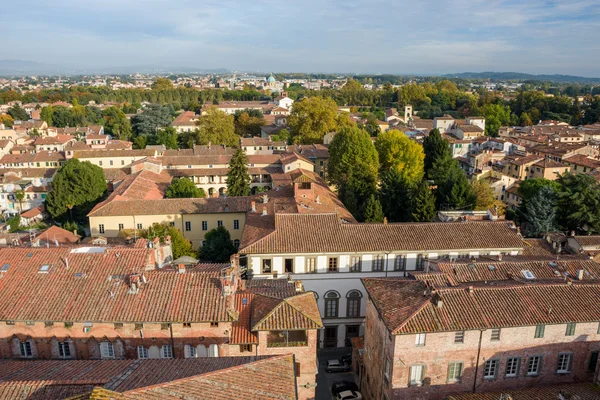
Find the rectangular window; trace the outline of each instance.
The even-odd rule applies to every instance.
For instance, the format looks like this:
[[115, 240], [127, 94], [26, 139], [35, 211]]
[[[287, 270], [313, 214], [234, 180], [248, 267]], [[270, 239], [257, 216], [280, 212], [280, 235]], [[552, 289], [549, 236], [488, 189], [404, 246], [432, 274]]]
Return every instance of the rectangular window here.
[[203, 231], [207, 231], [208, 229], [208, 222], [206, 221], [202, 221], [202, 229]]
[[218, 327], [219, 325], [218, 321], [212, 321], [214, 322], [210, 322], [210, 327]]
[[528, 358], [527, 370], [527, 374], [528, 376], [532, 376], [539, 375], [541, 370], [542, 356], [532, 356]]
[[339, 301], [340, 300], [336, 297], [331, 297], [333, 298], [326, 298], [325, 301], [325, 317], [332, 318], [338, 317]]
[[118, 225], [118, 230], [120, 231], [124, 229], [124, 224], [120, 223]]
[[499, 359], [490, 359], [492, 360], [487, 360], [484, 366], [484, 373], [483, 378], [486, 379], [495, 379], [496, 377], [497, 372], [499, 363]]
[[563, 374], [569, 373], [571, 372], [571, 368], [573, 355], [572, 353], [562, 353], [558, 355], [558, 360], [556, 373]]
[[544, 337], [545, 329], [545, 325], [537, 325], [536, 328], [534, 338], [542, 338]]
[[360, 310], [361, 298], [359, 297], [347, 297], [347, 317], [359, 317], [360, 315]]
[[509, 357], [507, 360], [505, 376], [506, 377], [510, 378], [511, 377], [517, 377], [519, 372], [520, 361], [520, 357]]
[[196, 358], [197, 356], [196, 348], [192, 345], [185, 345], [185, 355], [184, 353], [185, 358]]
[[378, 255], [374, 257], [373, 262], [372, 271], [383, 271], [384, 261], [384, 260], [383, 256], [379, 255]]
[[149, 358], [148, 350], [146, 347], [139, 345], [138, 347], [137, 345], [138, 358], [141, 359], [145, 359]]
[[101, 161], [99, 161], [99, 166], [102, 166], [103, 164], [103, 162]]
[[306, 272], [309, 273], [315, 273], [316, 271], [316, 258], [312, 257], [306, 259]]
[[71, 358], [71, 353], [69, 343], [65, 341], [66, 342], [57, 342], [58, 348], [59, 358]]
[[105, 359], [110, 358], [114, 358], [114, 348], [112, 343], [110, 342], [101, 342], [100, 344], [100, 348], [101, 358]]
[[424, 374], [425, 367], [422, 365], [414, 365], [410, 367], [410, 379], [409, 384], [412, 385], [419, 385], [419, 386], [423, 384]]
[[421, 254], [420, 253], [417, 257], [416, 268], [416, 270], [420, 271], [424, 270], [425, 257]]
[[139, 330], [143, 329], [143, 323], [136, 323], [135, 322], [134, 327], [135, 330]]
[[497, 329], [492, 329], [491, 333], [491, 337], [490, 340], [493, 341], [498, 341], [500, 340], [501, 330], [500, 328], [495, 328]]
[[270, 259], [263, 259], [262, 262], [262, 273], [270, 274], [272, 270], [272, 260]]
[[415, 335], [415, 342], [416, 346], [425, 346], [426, 338], [426, 334], [424, 333], [420, 333]]
[[454, 343], [464, 343], [464, 331], [459, 331], [455, 333]]
[[593, 372], [596, 370], [596, 366], [598, 362], [599, 355], [599, 351], [593, 351], [590, 355], [590, 359], [588, 365], [588, 371]]
[[294, 259], [290, 258], [286, 258], [288, 259], [284, 259], [284, 272], [287, 273], [294, 273]]
[[568, 323], [566, 329], [565, 336], [572, 336], [575, 334], [576, 324], [577, 323]]
[[187, 322], [189, 323], [183, 323], [183, 328], [191, 328], [191, 323]]
[[240, 352], [243, 353], [248, 352], [252, 352], [252, 344], [243, 344], [241, 345], [240, 346]]
[[351, 259], [350, 268], [350, 272], [360, 272], [361, 270], [361, 257], [359, 256], [352, 256]]
[[25, 342], [20, 342], [19, 344], [20, 356], [29, 358], [32, 357], [32, 352], [31, 343], [27, 341]]
[[143, 229], [143, 225], [142, 223], [138, 223], [137, 225], [137, 229], [139, 230]]
[[190, 221], [186, 221], [185, 224], [185, 230], [187, 231], [191, 231], [191, 223]]
[[110, 160], [109, 162], [110, 166], [113, 166], [113, 160]]
[[329, 257], [328, 262], [328, 272], [338, 272], [338, 259], [335, 257]]
[[171, 221], [169, 222], [169, 226], [174, 227], [175, 226], [175, 222]]
[[397, 255], [395, 258], [394, 267], [394, 271], [404, 271], [406, 268], [406, 256], [404, 255]]
[[161, 323], [161, 330], [168, 330], [170, 326], [170, 324], [168, 323]]
[[99, 224], [99, 233], [103, 234], [105, 233], [105, 229], [104, 224]]
[[237, 219], [233, 221], [233, 224], [234, 230], [239, 230], [239, 219], [238, 221]]
[[461, 362], [451, 362], [448, 366], [448, 382], [452, 383], [456, 382], [460, 382], [461, 380], [463, 368], [463, 363]]
[[161, 348], [161, 358], [173, 358], [173, 354], [171, 345], [163, 345]]
[[217, 226], [220, 227], [224, 226], [223, 225], [223, 221], [222, 220], [218, 220], [217, 222]]

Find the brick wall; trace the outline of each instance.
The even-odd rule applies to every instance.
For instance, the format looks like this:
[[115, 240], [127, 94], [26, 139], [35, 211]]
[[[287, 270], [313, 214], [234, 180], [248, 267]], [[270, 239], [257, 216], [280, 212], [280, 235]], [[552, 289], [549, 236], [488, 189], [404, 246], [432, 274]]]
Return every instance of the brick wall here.
[[[590, 381], [594, 380], [594, 371], [588, 371], [592, 352], [600, 351], [600, 337], [598, 333], [598, 323], [578, 323], [573, 336], [565, 336], [567, 324], [545, 325], [543, 338], [535, 338], [536, 326], [502, 328], [498, 342], [491, 339], [491, 330], [464, 332], [464, 343], [455, 343], [455, 332], [427, 334], [424, 346], [416, 346], [416, 335], [404, 335], [394, 336], [394, 355], [392, 375], [392, 389], [388, 392], [389, 398], [423, 400], [443, 399], [448, 395], [473, 391], [475, 383], [475, 392], [496, 391], [511, 388], [518, 388], [559, 383]], [[381, 347], [387, 340], [387, 330], [379, 318], [373, 306], [368, 303], [365, 339], [366, 352], [364, 359], [368, 377], [363, 392], [371, 394], [370, 398], [383, 398], [372, 395], [387, 391], [387, 385], [382, 373], [385, 354]], [[410, 366], [416, 364], [425, 366], [424, 381], [423, 386], [409, 386]], [[566, 352], [573, 353], [571, 373], [557, 374], [558, 354]], [[448, 383], [448, 364], [452, 362], [463, 362], [463, 370], [460, 382]], [[542, 364], [540, 374], [535, 376], [527, 376], [527, 364], [529, 356], [542, 355]], [[484, 363], [490, 359], [499, 359], [497, 375], [494, 379], [484, 379]], [[521, 357], [517, 377], [505, 377], [508, 357]], [[378, 357], [368, 358], [368, 352], [374, 352]], [[477, 361], [480, 338], [481, 336], [481, 352]]]

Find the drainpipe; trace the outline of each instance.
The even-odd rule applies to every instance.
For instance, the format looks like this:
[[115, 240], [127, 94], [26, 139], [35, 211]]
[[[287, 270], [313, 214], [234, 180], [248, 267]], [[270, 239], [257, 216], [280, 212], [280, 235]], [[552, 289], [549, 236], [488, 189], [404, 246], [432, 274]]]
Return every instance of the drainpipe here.
[[474, 379], [472, 392], [475, 393], [476, 391], [476, 384], [477, 380], [479, 363], [480, 357], [482, 339], [483, 331], [485, 330], [480, 330], [480, 336], [478, 346], [477, 356], [476, 363]]
[[388, 253], [384, 253], [386, 254], [385, 267], [385, 276], [387, 279], [388, 275], [388, 264], [389, 254], [392, 252], [386, 252]]
[[174, 339], [173, 334], [172, 323], [169, 323], [170, 337], [171, 341], [172, 349], [173, 358], [175, 358], [175, 352]]

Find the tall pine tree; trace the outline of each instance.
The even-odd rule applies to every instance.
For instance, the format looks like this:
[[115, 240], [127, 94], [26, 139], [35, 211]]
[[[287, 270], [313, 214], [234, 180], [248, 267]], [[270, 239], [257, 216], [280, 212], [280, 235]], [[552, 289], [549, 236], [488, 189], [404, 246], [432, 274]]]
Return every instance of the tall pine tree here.
[[550, 186], [543, 187], [528, 201], [523, 215], [525, 220], [524, 229], [526, 236], [531, 237], [540, 237], [543, 233], [551, 232], [557, 229], [556, 218], [556, 193]]
[[442, 137], [438, 129], [433, 129], [423, 141], [423, 146], [425, 155], [424, 164], [424, 170], [429, 179], [434, 179], [429, 174], [429, 172], [432, 168], [436, 160], [448, 157], [452, 158], [452, 156], [448, 141]]
[[230, 161], [227, 182], [227, 192], [228, 196], [248, 196], [250, 193], [250, 185], [251, 179], [248, 173], [247, 165], [248, 161], [247, 156], [241, 148], [237, 148]]
[[384, 216], [381, 204], [379, 200], [374, 196], [376, 195], [371, 195], [368, 199], [365, 205], [364, 214], [363, 212], [364, 218], [364, 222], [383, 222]]
[[396, 170], [391, 170], [382, 176], [379, 196], [381, 201], [383, 212], [390, 222], [406, 222], [411, 220], [411, 209], [410, 200], [411, 186], [403, 177], [400, 171]]
[[436, 214], [435, 197], [427, 181], [423, 180], [414, 187], [412, 191], [411, 202], [411, 213], [412, 221], [417, 222], [431, 222]]

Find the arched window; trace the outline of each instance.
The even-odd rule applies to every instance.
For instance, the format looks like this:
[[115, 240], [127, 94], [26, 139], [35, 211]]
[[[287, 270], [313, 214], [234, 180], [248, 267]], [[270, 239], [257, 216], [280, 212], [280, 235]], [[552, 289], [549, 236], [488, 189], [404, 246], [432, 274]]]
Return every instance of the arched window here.
[[339, 298], [340, 296], [338, 292], [334, 291], [330, 291], [325, 294], [325, 317], [338, 317], [339, 311]]
[[356, 290], [350, 290], [347, 295], [347, 317], [359, 317], [361, 310], [361, 301], [362, 295], [360, 291]]

